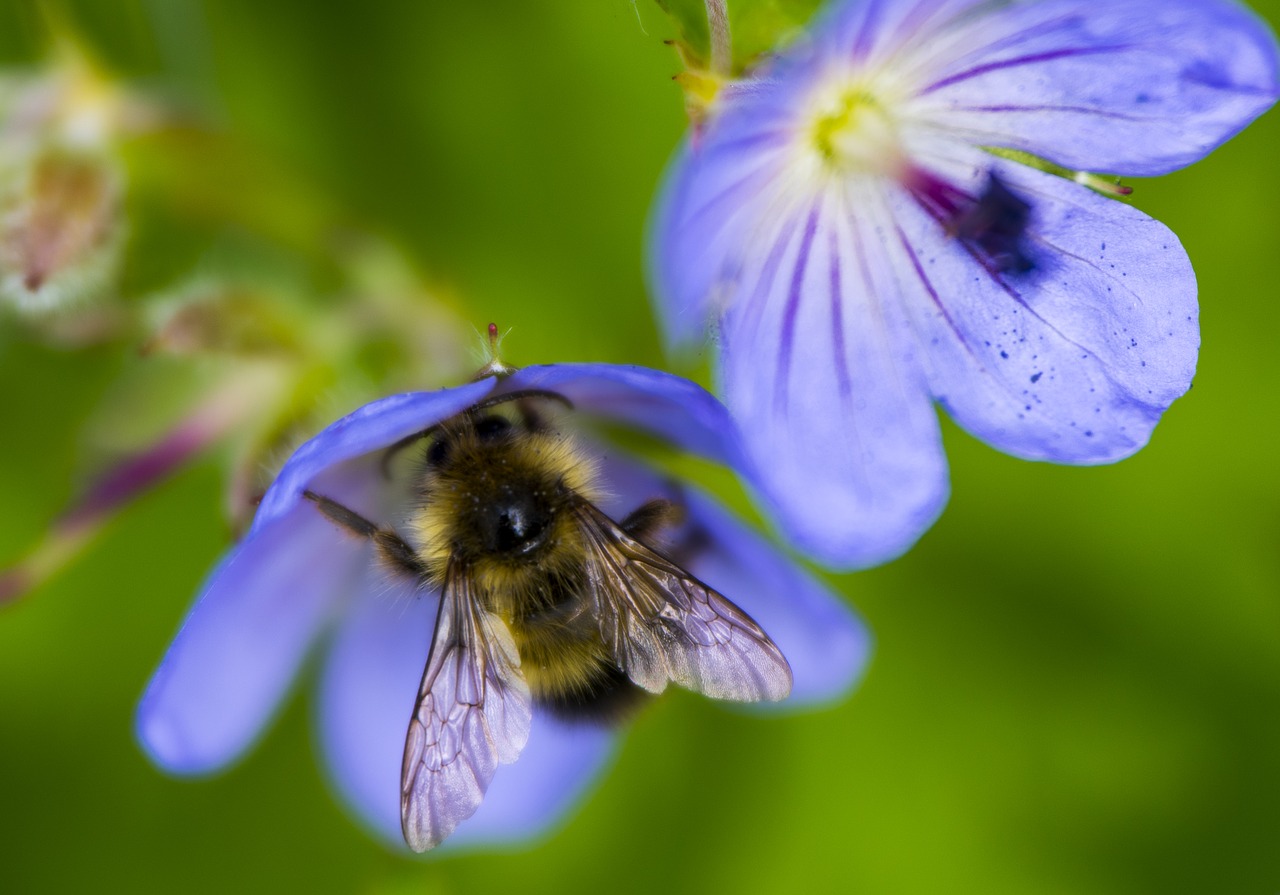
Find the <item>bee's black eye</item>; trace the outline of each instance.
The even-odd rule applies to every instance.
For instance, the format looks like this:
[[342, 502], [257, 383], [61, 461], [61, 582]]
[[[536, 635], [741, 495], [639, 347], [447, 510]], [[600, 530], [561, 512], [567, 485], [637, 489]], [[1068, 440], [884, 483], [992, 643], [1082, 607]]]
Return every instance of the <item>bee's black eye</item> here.
[[427, 451], [426, 458], [427, 463], [431, 466], [436, 467], [442, 466], [448, 459], [451, 452], [451, 447], [449, 441], [444, 438], [439, 438], [432, 442]]
[[512, 425], [510, 421], [503, 417], [494, 415], [481, 418], [474, 423], [474, 431], [481, 442], [490, 442], [501, 438], [511, 431]]

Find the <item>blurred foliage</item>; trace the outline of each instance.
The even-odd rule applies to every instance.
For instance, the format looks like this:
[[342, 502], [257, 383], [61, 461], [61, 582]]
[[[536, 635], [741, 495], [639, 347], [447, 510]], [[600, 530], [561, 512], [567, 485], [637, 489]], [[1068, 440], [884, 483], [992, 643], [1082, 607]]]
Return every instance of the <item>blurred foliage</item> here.
[[[228, 469], [266, 463], [317, 422], [335, 417], [390, 381], [431, 389], [467, 375], [472, 326], [498, 321], [514, 363], [578, 359], [663, 365], [641, 275], [642, 226], [663, 166], [686, 125], [671, 38], [706, 47], [699, 4], [608, 2], [318, 5], [297, 0], [70, 0], [60, 8], [104, 72], [166, 111], [162, 125], [128, 130], [111, 139], [111, 158], [121, 165], [127, 234], [110, 303], [128, 315], [111, 339], [66, 343], [17, 318], [0, 323], [1, 566], [15, 560], [116, 452], [167, 429], [223, 366], [265, 353], [242, 331], [207, 325], [209, 301], [256, 307], [280, 351], [303, 319], [309, 345], [346, 346], [343, 332], [365, 326], [356, 357], [333, 346], [286, 364], [279, 397], [254, 417], [256, 451], [231, 437], [128, 507], [75, 566], [0, 612], [0, 887], [7, 891], [318, 891], [380, 893], [528, 890], [1072, 893], [1265, 893], [1280, 881], [1280, 463], [1280, 367], [1276, 366], [1280, 119], [1271, 113], [1204, 162], [1164, 179], [1136, 182], [1132, 201], [1181, 235], [1200, 276], [1204, 344], [1195, 389], [1171, 408], [1146, 450], [1117, 466], [1083, 469], [1026, 463], [998, 454], [946, 425], [954, 497], [940, 522], [907, 557], [875, 571], [830, 578], [866, 616], [879, 646], [866, 682], [848, 703], [798, 718], [759, 719], [676, 693], [643, 714], [627, 733], [614, 768], [565, 826], [528, 851], [406, 861], [366, 837], [336, 804], [312, 755], [310, 701], [299, 693], [256, 749], [226, 775], [196, 782], [167, 779], [148, 764], [131, 738], [132, 708], [204, 574], [229, 541], [221, 503]], [[33, 5], [0, 1], [0, 63], [26, 72], [48, 59], [47, 19]], [[765, 49], [773, 29], [806, 16], [810, 0], [729, 3], [738, 65]], [[1280, 0], [1253, 4], [1276, 22]]]

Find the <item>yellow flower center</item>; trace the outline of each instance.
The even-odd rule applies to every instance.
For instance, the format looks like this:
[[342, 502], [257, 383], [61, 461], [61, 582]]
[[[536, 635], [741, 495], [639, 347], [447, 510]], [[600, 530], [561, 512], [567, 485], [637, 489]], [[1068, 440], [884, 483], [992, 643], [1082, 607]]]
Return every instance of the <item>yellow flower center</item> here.
[[807, 136], [827, 171], [843, 174], [863, 173], [892, 175], [902, 170], [904, 158], [899, 123], [892, 111], [893, 103], [887, 92], [867, 83], [850, 83], [846, 80], [841, 84], [828, 84], [812, 101], [812, 123]]

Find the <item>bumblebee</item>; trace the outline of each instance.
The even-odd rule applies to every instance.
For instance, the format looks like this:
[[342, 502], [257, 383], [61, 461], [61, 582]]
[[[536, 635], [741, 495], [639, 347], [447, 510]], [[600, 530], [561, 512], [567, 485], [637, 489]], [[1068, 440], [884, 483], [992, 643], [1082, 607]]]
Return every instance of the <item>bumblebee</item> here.
[[404, 535], [369, 520], [322, 494], [305, 493], [323, 514], [347, 532], [371, 540], [381, 563], [441, 593], [430, 651], [407, 731], [401, 778], [402, 827], [407, 844], [417, 852], [436, 846], [477, 809], [498, 765], [515, 761], [527, 740], [534, 705], [583, 722], [616, 720], [647, 695], [661, 693], [669, 681], [714, 698], [738, 701], [781, 700], [791, 692], [790, 666], [774, 643], [746, 613], [689, 573], [658, 546], [661, 530], [679, 519], [682, 509], [667, 500], [649, 500], [618, 522], [596, 507], [602, 490], [596, 465], [573, 437], [549, 425], [532, 405], [541, 401], [570, 403], [555, 392], [521, 391], [492, 397], [388, 449], [383, 463], [414, 443], [425, 443], [414, 480], [415, 502]]

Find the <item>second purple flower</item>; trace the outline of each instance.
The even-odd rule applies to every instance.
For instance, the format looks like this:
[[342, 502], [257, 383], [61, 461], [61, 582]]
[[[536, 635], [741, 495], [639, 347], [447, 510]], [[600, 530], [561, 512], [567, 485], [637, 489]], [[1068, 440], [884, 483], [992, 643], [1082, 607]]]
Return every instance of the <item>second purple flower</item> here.
[[1167, 173], [1205, 156], [1272, 104], [1277, 94], [1275, 41], [1265, 26], [1240, 6], [1223, 0], [986, 2], [982, 0], [846, 0], [827, 8], [808, 37], [748, 78], [725, 88], [674, 163], [650, 232], [654, 286], [670, 341], [687, 343], [710, 324], [720, 336], [719, 375], [724, 397], [748, 434], [749, 454], [785, 530], [810, 553], [840, 567], [871, 565], [902, 553], [930, 525], [946, 501], [949, 481], [933, 401], [975, 436], [1017, 457], [1077, 464], [1108, 463], [1141, 449], [1164, 410], [1191, 385], [1199, 343], [1195, 279], [1187, 255], [1171, 231], [1135, 209], [1086, 187], [1104, 185], [1089, 170], [1136, 177]]

